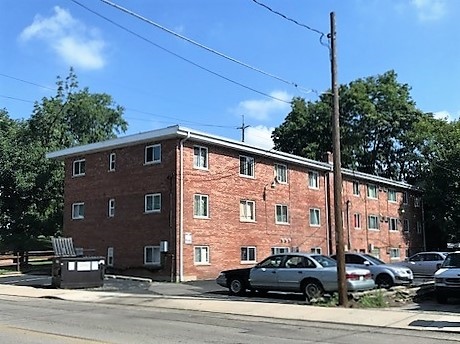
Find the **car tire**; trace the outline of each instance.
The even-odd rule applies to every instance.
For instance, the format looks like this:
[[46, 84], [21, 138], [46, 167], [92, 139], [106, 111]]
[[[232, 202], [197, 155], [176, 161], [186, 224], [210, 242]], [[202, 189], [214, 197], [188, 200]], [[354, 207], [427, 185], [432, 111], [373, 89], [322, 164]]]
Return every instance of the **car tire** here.
[[316, 280], [311, 279], [303, 282], [301, 286], [301, 291], [302, 289], [303, 294], [307, 300], [308, 301], [322, 297], [324, 293], [324, 289], [320, 282]]
[[440, 304], [446, 304], [447, 302], [447, 296], [443, 294], [437, 293], [436, 296], [436, 301]]
[[394, 284], [393, 280], [391, 276], [385, 273], [381, 273], [383, 274], [379, 274], [376, 279], [375, 282], [378, 288], [383, 288], [387, 289], [391, 288]]
[[234, 278], [230, 280], [229, 286], [229, 290], [230, 294], [235, 295], [242, 295], [245, 293], [246, 289], [243, 282], [240, 278]]

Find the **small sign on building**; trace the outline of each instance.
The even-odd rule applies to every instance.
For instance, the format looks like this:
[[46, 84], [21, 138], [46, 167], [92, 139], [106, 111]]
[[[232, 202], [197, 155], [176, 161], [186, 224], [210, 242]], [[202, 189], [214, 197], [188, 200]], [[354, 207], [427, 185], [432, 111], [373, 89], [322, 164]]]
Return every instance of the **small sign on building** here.
[[185, 244], [192, 244], [192, 234], [190, 233], [185, 233], [185, 239], [184, 237]]

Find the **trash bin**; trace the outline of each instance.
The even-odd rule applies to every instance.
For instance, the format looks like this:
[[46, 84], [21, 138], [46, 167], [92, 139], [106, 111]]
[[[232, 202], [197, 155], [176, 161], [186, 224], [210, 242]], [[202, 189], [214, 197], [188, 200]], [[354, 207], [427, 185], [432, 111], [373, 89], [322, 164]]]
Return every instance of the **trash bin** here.
[[77, 256], [73, 245], [72, 238], [53, 238], [52, 242], [55, 256], [52, 263], [52, 286], [58, 288], [87, 288], [102, 287], [104, 282], [105, 262], [104, 257], [94, 256]]

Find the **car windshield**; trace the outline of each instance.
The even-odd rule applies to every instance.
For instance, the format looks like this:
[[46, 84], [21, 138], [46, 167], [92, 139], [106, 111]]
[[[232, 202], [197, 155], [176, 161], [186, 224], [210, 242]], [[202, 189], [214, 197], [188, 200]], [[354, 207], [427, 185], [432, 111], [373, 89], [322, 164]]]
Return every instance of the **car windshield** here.
[[386, 264], [386, 263], [379, 259], [373, 256], [368, 254], [364, 254], [365, 257], [370, 261], [376, 265], [381, 265]]
[[442, 265], [443, 268], [460, 268], [460, 254], [449, 254], [445, 259]]
[[328, 257], [323, 255], [312, 255], [311, 257], [315, 260], [323, 267], [336, 267], [337, 265], [336, 261], [331, 258]]

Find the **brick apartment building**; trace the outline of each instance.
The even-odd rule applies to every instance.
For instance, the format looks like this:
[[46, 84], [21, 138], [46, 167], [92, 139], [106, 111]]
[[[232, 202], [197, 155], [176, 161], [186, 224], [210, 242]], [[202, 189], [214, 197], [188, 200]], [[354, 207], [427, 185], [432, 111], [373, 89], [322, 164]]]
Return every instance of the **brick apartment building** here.
[[[64, 235], [73, 238], [76, 246], [95, 249], [95, 254], [106, 256], [108, 266], [118, 269], [132, 269], [160, 280], [182, 281], [215, 278], [221, 270], [252, 265], [274, 252], [297, 251], [320, 252], [327, 255], [334, 253], [335, 245], [333, 215], [333, 178], [331, 156], [323, 163], [280, 152], [258, 148], [247, 144], [178, 126], [166, 128], [48, 153], [47, 158], [65, 160], [65, 184]], [[368, 252], [388, 262], [402, 260], [408, 255], [424, 249], [423, 210], [420, 191], [408, 184], [354, 171], [343, 169], [343, 213], [345, 249], [349, 251]]]

